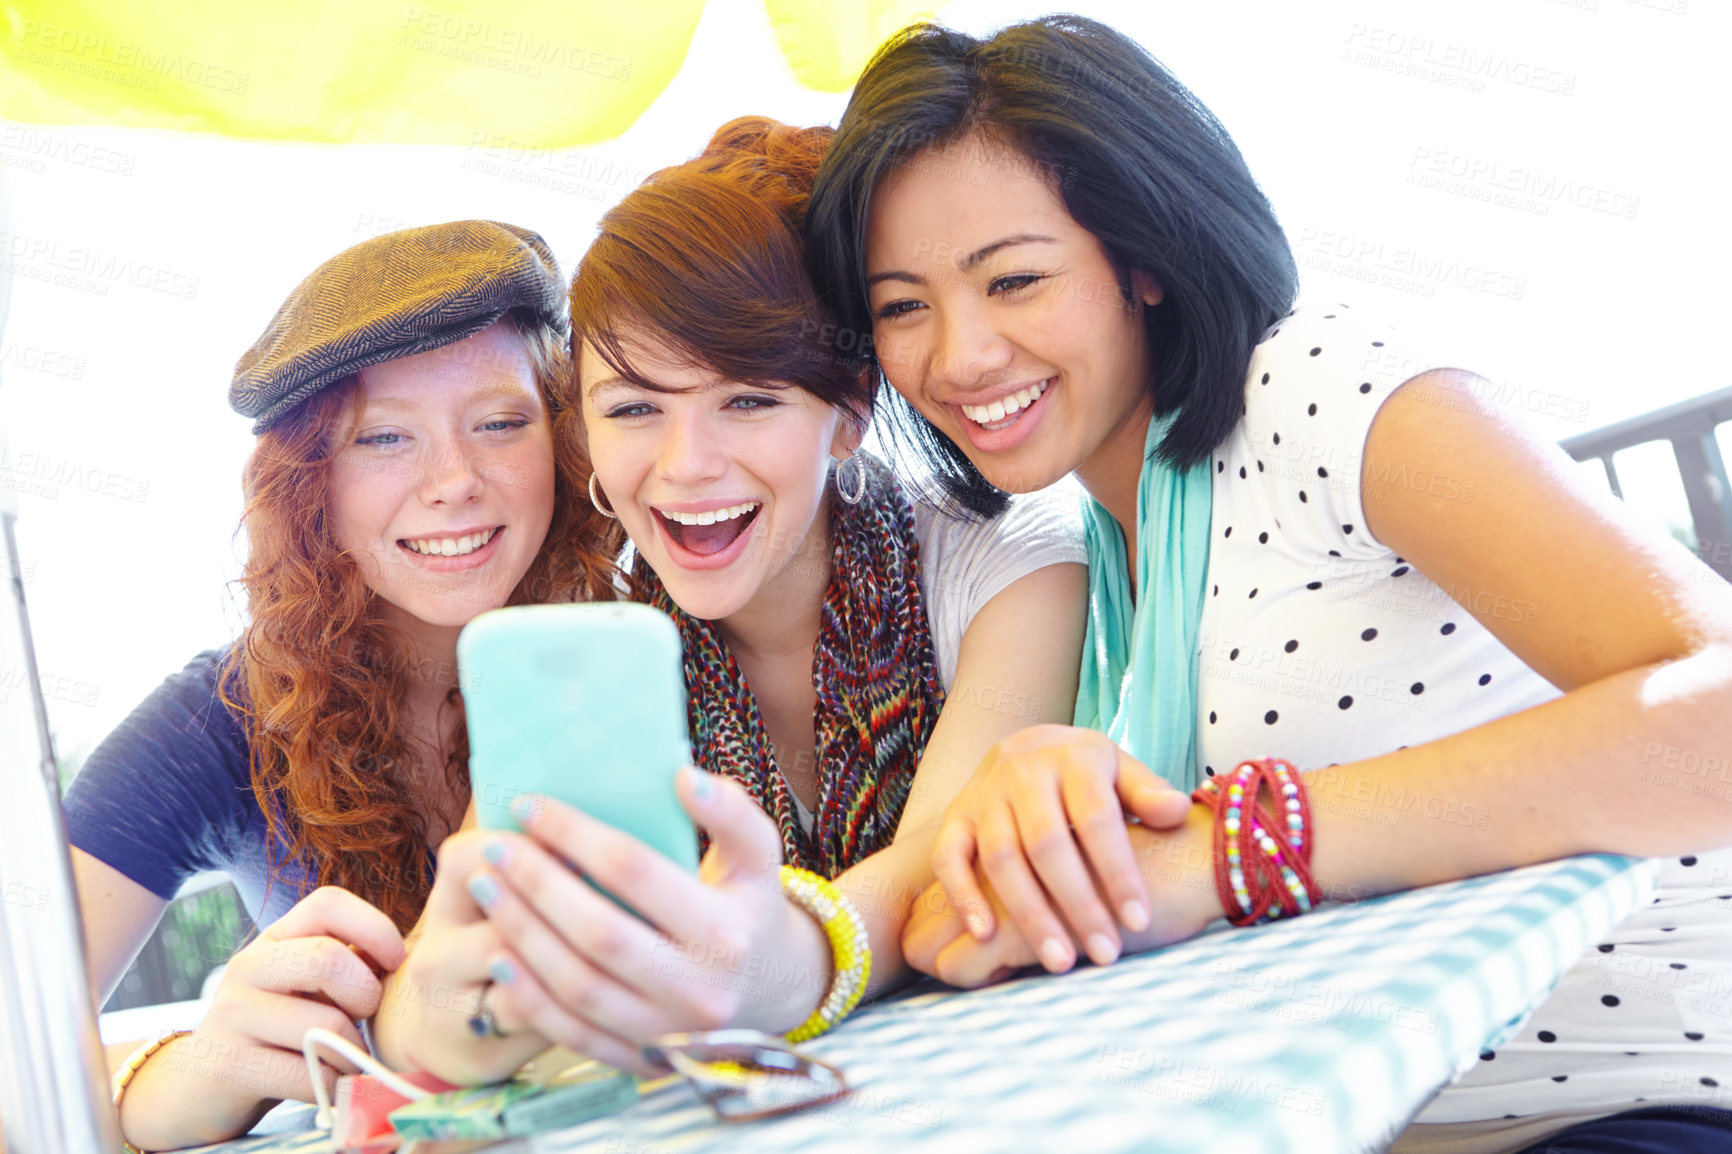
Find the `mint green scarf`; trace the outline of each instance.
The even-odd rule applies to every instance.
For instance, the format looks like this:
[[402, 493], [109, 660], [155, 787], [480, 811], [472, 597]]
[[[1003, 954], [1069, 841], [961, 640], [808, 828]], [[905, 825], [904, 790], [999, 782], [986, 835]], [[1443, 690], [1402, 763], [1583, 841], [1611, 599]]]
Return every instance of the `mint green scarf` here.
[[1207, 459], [1182, 472], [1156, 459], [1154, 452], [1172, 419], [1151, 420], [1138, 487], [1137, 597], [1134, 603], [1129, 583], [1124, 538], [1116, 519], [1098, 502], [1085, 494], [1083, 506], [1090, 576], [1089, 616], [1074, 724], [1102, 731], [1176, 788], [1188, 792], [1197, 787], [1196, 746], [1198, 638], [1210, 544], [1212, 491]]

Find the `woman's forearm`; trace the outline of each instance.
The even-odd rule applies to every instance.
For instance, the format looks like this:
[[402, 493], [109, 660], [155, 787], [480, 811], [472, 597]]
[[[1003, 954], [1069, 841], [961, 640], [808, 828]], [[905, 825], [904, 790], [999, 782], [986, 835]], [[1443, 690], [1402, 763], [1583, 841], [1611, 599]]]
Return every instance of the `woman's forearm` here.
[[[871, 947], [871, 971], [862, 1002], [892, 991], [919, 976], [902, 958], [901, 934], [917, 899], [933, 880], [928, 860], [936, 827], [925, 831], [902, 831], [896, 843], [867, 857], [834, 879], [834, 884], [849, 898], [865, 924]], [[790, 901], [788, 930], [779, 936], [780, 956], [748, 960], [741, 978], [756, 987], [757, 997], [747, 999], [735, 1024], [784, 1033], [802, 1023], [824, 999], [835, 977], [831, 945], [812, 917]]]
[[1589, 852], [1668, 855], [1732, 843], [1732, 650], [1714, 645], [1678, 661], [1645, 666], [1603, 678], [1544, 704], [1444, 739], [1367, 760], [1305, 772], [1316, 829], [1312, 873], [1328, 897], [1357, 898]]
[[930, 864], [931, 846], [941, 826], [935, 823], [924, 828], [899, 830], [896, 842], [861, 861], [835, 879], [838, 886], [850, 897], [866, 924], [872, 947], [872, 972], [865, 997], [870, 999], [892, 991], [921, 976], [907, 965], [901, 951], [901, 937], [915, 903], [935, 879]]
[[[1732, 707], [1732, 653], [1711, 647], [1683, 660], [1630, 670], [1592, 683], [1553, 701], [1444, 739], [1367, 760], [1304, 772], [1313, 818], [1312, 874], [1326, 900], [1354, 900], [1590, 852], [1659, 856], [1732, 844]], [[1147, 932], [1125, 935], [1126, 953], [1154, 948], [1190, 934], [1222, 913], [1213, 872], [1213, 819], [1208, 806], [1196, 804], [1182, 828], [1168, 832], [1128, 827], [1140, 874], [1155, 900], [1155, 923]]]

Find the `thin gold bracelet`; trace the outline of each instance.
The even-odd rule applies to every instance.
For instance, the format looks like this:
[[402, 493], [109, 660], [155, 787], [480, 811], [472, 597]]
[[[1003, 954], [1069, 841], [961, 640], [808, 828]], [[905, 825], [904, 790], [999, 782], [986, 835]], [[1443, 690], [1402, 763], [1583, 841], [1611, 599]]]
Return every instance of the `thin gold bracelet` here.
[[[192, 1030], [178, 1030], [165, 1034], [153, 1041], [141, 1044], [129, 1057], [123, 1065], [114, 1072], [111, 1083], [112, 1102], [116, 1110], [118, 1123], [118, 1113], [124, 1093], [137, 1073], [154, 1054], [177, 1039], [192, 1034]], [[148, 1154], [123, 1137], [122, 1145], [126, 1154]]]
[[783, 892], [818, 921], [831, 945], [833, 956], [833, 979], [827, 995], [806, 1021], [784, 1036], [790, 1043], [804, 1042], [826, 1032], [848, 1015], [863, 996], [871, 973], [871, 943], [862, 918], [849, 899], [830, 881], [813, 872], [783, 865], [778, 873]]

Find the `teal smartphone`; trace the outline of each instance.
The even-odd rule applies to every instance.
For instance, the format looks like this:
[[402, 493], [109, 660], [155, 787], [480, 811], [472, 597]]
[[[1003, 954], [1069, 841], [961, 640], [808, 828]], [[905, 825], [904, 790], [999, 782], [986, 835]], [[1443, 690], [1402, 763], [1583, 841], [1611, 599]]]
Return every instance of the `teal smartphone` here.
[[510, 806], [521, 794], [557, 798], [630, 835], [693, 872], [698, 862], [696, 830], [676, 799], [676, 772], [691, 761], [679, 632], [671, 619], [659, 610], [635, 602], [510, 607], [480, 614], [464, 628], [456, 646], [467, 723], [471, 785], [481, 827], [520, 830]]

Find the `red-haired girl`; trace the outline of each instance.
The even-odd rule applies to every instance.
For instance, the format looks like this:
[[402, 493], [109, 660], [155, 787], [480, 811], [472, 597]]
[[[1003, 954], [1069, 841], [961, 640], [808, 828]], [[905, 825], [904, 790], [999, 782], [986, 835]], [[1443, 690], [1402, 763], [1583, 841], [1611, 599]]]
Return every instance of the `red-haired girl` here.
[[68, 792], [65, 807], [94, 983], [106, 998], [186, 877], [210, 869], [231, 875], [262, 935], [231, 959], [209, 1011], [193, 1036], [142, 1049], [120, 1089], [124, 1134], [144, 1149], [177, 1147], [243, 1133], [276, 1099], [311, 1096], [299, 1043], [317, 1025], [359, 1040], [354, 1024], [377, 1007], [380, 968], [394, 968], [431, 885], [434, 849], [460, 824], [468, 804], [466, 745], [454, 660], [456, 634], [476, 614], [508, 603], [610, 597], [614, 533], [580, 498], [588, 469], [565, 397], [567, 324], [558, 267], [539, 235], [507, 225], [472, 220], [379, 236], [337, 255], [300, 284], [238, 367], [230, 402], [255, 422], [258, 443], [244, 471], [248, 626], [234, 646], [201, 654], [150, 696], [94, 752]]

